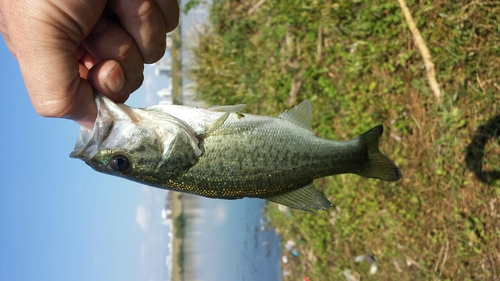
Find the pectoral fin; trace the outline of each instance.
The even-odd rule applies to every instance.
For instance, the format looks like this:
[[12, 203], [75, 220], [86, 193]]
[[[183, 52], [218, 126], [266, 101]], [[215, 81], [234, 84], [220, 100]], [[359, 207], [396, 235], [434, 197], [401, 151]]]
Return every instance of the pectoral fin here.
[[226, 112], [218, 118], [212, 123], [207, 125], [204, 130], [199, 136], [203, 137], [214, 131], [220, 127], [226, 121], [229, 116], [230, 112]]
[[212, 106], [208, 108], [208, 110], [222, 112], [231, 112], [233, 113], [241, 111], [246, 105], [244, 104], [239, 104], [237, 105], [216, 106]]
[[280, 195], [271, 197], [265, 199], [267, 200], [296, 209], [307, 211], [311, 211], [322, 210], [331, 207], [332, 203], [319, 191], [313, 183], [311, 183], [303, 187]]
[[225, 113], [218, 118], [212, 123], [206, 126], [202, 133], [198, 134], [202, 137], [203, 137], [209, 134], [217, 129], [226, 121], [230, 114], [230, 113], [234, 113], [242, 110], [245, 106], [245, 104], [241, 104], [239, 105], [217, 106], [213, 106], [209, 108], [208, 109], [212, 111], [220, 112], [224, 112]]

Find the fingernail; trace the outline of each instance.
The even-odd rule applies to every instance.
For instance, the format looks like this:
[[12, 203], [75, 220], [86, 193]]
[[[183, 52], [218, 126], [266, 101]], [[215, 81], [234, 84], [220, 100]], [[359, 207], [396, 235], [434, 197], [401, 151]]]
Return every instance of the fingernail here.
[[106, 88], [111, 92], [116, 93], [123, 89], [124, 83], [124, 76], [123, 72], [119, 63], [116, 63], [113, 68], [109, 71], [105, 81]]

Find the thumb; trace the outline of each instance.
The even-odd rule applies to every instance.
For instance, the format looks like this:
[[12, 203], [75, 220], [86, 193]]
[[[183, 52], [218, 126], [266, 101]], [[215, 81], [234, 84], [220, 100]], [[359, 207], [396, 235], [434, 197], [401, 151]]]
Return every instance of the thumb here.
[[[65, 6], [61, 3], [54, 3], [63, 1], [32, 1], [21, 0], [17, 1], [4, 1], [3, 12], [9, 47], [18, 60], [26, 87], [34, 107], [38, 114], [47, 117], [60, 117], [74, 120], [87, 127], [93, 123], [97, 111], [93, 98], [93, 90], [89, 83], [81, 77], [77, 51], [82, 39], [87, 35], [104, 9], [105, 1], [84, 1], [88, 7]], [[94, 11], [92, 18], [84, 11], [90, 11], [88, 2], [104, 2], [95, 8], [101, 12]]]

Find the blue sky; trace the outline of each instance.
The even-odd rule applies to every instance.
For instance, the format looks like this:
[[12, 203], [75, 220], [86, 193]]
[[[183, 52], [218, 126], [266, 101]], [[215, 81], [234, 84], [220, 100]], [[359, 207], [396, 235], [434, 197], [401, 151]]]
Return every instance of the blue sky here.
[[[161, 211], [165, 204], [165, 191], [96, 172], [80, 160], [68, 158], [77, 138], [79, 126], [70, 120], [44, 118], [37, 115], [31, 104], [22, 79], [17, 62], [11, 55], [2, 38], [0, 42], [1, 84], [0, 121], [0, 145], [1, 151], [0, 172], [0, 280], [18, 281], [103, 280], [169, 280], [169, 273], [165, 262], [168, 251], [168, 228], [161, 223]], [[202, 259], [190, 265], [201, 280], [280, 280], [279, 257], [281, 252], [279, 239], [272, 231], [260, 232], [257, 228], [263, 201], [258, 199], [228, 200], [216, 200], [197, 197], [206, 207], [207, 218], [199, 227], [196, 250]], [[144, 107], [158, 103], [157, 90], [167, 87], [168, 79], [154, 76], [154, 66], [146, 66], [143, 86], [131, 96], [127, 104], [138, 107]]]
[[[17, 62], [9, 52], [2, 37], [0, 41], [0, 155], [0, 250], [0, 280], [18, 281], [101, 280], [170, 280], [165, 260], [167, 254], [168, 230], [161, 222], [161, 211], [165, 203], [165, 191], [95, 172], [82, 161], [69, 158], [77, 138], [79, 125], [69, 120], [43, 118], [37, 115], [31, 104], [23, 82]], [[256, 231], [263, 201], [256, 199], [230, 200], [214, 200], [198, 197], [211, 209], [207, 211], [209, 224], [200, 224], [200, 237], [196, 237], [204, 260], [194, 265], [198, 276], [205, 280], [279, 280], [280, 239], [271, 232]], [[168, 79], [154, 76], [154, 66], [145, 66], [144, 83], [127, 101], [129, 106], [143, 107], [159, 103], [157, 91], [168, 86]], [[206, 13], [199, 9], [186, 16], [182, 16], [184, 39], [190, 26], [206, 21]]]
[[[78, 134], [78, 124], [68, 120], [43, 118], [37, 115], [32, 106], [25, 88], [17, 62], [10, 53], [2, 39], [0, 43], [0, 98], [0, 145], [1, 151], [0, 172], [0, 247], [2, 251], [0, 258], [0, 280], [164, 280], [168, 278], [165, 256], [167, 252], [167, 228], [161, 224], [160, 211], [164, 205], [165, 191], [147, 187], [131, 182], [97, 173], [81, 161], [69, 158]], [[155, 91], [167, 86], [160, 80], [154, 78], [153, 67], [146, 67], [144, 86], [133, 95], [127, 104], [142, 107], [156, 103]]]

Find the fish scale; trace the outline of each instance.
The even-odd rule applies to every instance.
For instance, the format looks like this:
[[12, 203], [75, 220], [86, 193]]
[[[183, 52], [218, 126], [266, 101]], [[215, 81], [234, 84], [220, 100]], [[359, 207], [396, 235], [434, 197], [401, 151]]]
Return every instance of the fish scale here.
[[234, 199], [246, 197], [262, 198], [294, 208], [308, 211], [324, 209], [332, 205], [313, 183], [314, 179], [332, 175], [348, 173], [394, 182], [402, 177], [400, 169], [388, 158], [379, 151], [378, 143], [384, 127], [379, 125], [352, 140], [338, 141], [319, 138], [313, 133], [311, 125], [312, 106], [308, 100], [288, 111], [283, 112], [278, 118], [238, 113], [244, 106], [219, 106], [208, 109], [175, 105], [159, 105], [142, 109], [128, 107], [124, 105], [118, 106], [100, 94], [95, 94], [98, 113], [96, 124], [92, 130], [81, 128], [79, 138], [71, 157], [80, 158], [97, 171], [121, 177], [156, 187], [195, 194], [213, 198]]

